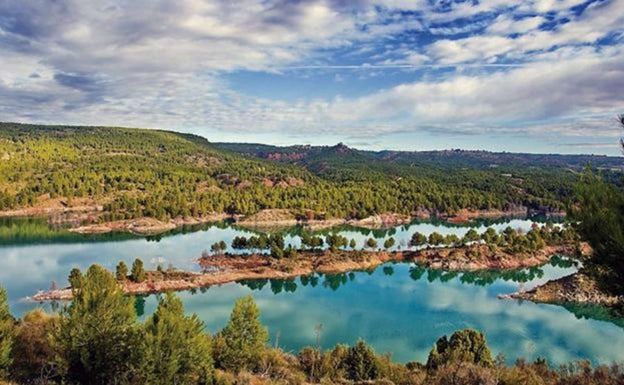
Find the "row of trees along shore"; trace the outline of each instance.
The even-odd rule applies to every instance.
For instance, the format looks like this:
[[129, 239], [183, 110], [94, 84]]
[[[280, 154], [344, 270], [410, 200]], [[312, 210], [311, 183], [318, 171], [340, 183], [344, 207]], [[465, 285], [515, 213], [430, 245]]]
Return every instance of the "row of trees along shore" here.
[[[418, 232], [411, 234], [410, 247], [458, 247], [476, 244], [485, 244], [491, 251], [501, 247], [506, 251], [514, 253], [527, 252], [533, 252], [539, 250], [547, 245], [560, 245], [579, 241], [576, 233], [570, 228], [547, 224], [543, 226], [536, 226], [525, 233], [508, 227], [499, 233], [490, 227], [480, 235], [475, 229], [471, 229], [461, 238], [455, 235], [444, 236], [436, 232], [431, 233], [428, 237]], [[263, 234], [247, 238], [243, 236], [237, 236], [232, 240], [231, 247], [236, 250], [246, 250], [250, 252], [269, 251], [267, 255], [273, 258], [296, 258], [302, 249], [296, 249], [290, 245], [284, 246], [285, 241], [282, 235], [274, 234], [269, 236]], [[348, 250], [348, 246], [353, 252], [356, 248], [355, 239], [350, 240], [338, 234], [331, 234], [324, 238], [304, 232], [300, 240], [305, 251], [320, 252], [326, 243], [329, 251], [334, 252], [340, 249]], [[139, 257], [133, 261], [130, 271], [124, 261], [118, 262], [115, 272], [115, 278], [120, 284], [128, 281], [138, 283], [146, 281], [148, 276], [143, 262]], [[68, 281], [72, 289], [80, 288], [84, 283], [84, 276], [79, 268], [73, 268], [69, 274]], [[211, 247], [212, 255], [222, 255], [227, 248], [227, 244], [223, 241], [217, 241]], [[365, 242], [365, 247], [372, 250], [377, 250], [378, 242], [373, 238], [368, 238]], [[394, 237], [384, 239], [383, 246], [386, 250], [392, 248], [395, 244]], [[163, 267], [158, 264], [157, 271], [164, 274]], [[205, 250], [201, 257], [206, 258], [211, 255]], [[171, 266], [166, 272], [175, 271]]]
[[94, 264], [86, 273], [72, 303], [59, 313], [49, 314], [40, 309], [33, 310], [17, 320], [10, 314], [5, 291], [0, 288], [0, 382], [19, 384], [79, 384], [88, 385], [163, 384], [209, 384], [218, 385], [241, 384], [378, 384], [382, 385], [469, 384], [542, 384], [546, 385], [579, 384], [620, 384], [624, 382], [624, 372], [619, 365], [593, 367], [588, 361], [572, 362], [553, 369], [541, 357], [532, 362], [518, 359], [514, 365], [507, 365], [504, 356], [493, 357], [483, 334], [471, 329], [461, 330], [436, 340], [425, 363], [411, 362], [404, 364], [393, 362], [390, 355], [378, 354], [362, 340], [352, 345], [342, 345], [323, 351], [319, 345], [303, 348], [297, 355], [270, 346], [268, 330], [260, 323], [260, 311], [250, 295], [238, 300], [225, 327], [213, 335], [206, 333], [204, 323], [195, 315], [186, 315], [181, 300], [170, 292], [159, 296], [157, 310], [143, 322], [137, 321], [131, 298], [124, 295], [114, 276], [102, 267]]
[[[578, 237], [572, 227], [559, 226], [549, 223], [543, 226], [534, 226], [527, 233], [509, 226], [499, 233], [491, 226], [481, 233], [473, 228], [469, 229], [462, 238], [454, 234], [444, 235], [435, 231], [427, 235], [417, 232], [413, 233], [407, 246], [412, 248], [433, 247], [458, 247], [477, 244], [485, 244], [493, 251], [499, 248], [511, 253], [518, 253], [535, 252], [548, 245], [559, 245], [569, 243], [578, 242]], [[273, 258], [295, 257], [299, 251], [321, 251], [326, 247], [329, 251], [334, 252], [341, 250], [356, 250], [358, 245], [355, 239], [349, 239], [339, 234], [332, 233], [324, 237], [314, 235], [308, 231], [304, 231], [300, 237], [300, 247], [296, 248], [290, 244], [286, 247], [284, 236], [278, 233], [269, 235], [263, 234], [249, 236], [235, 236], [231, 243], [231, 249], [244, 253], [269, 252]], [[380, 242], [374, 238], [366, 238], [359, 249], [381, 250]], [[223, 254], [228, 248], [224, 241], [218, 241], [211, 245], [210, 250], [212, 254]], [[397, 244], [394, 237], [384, 238], [381, 244], [385, 250], [391, 249]], [[207, 258], [211, 254], [206, 250], [202, 255]], [[398, 250], [403, 246], [397, 245]]]

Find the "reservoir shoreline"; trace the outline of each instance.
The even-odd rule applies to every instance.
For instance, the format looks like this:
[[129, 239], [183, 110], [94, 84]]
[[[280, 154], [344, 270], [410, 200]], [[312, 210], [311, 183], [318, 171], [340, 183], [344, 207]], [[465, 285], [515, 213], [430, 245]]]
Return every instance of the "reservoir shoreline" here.
[[[248, 279], [289, 279], [314, 273], [332, 274], [360, 270], [370, 270], [388, 262], [411, 262], [423, 267], [451, 271], [504, 270], [510, 270], [540, 266], [547, 262], [554, 255], [574, 255], [577, 247], [572, 244], [545, 247], [534, 253], [511, 254], [502, 250], [492, 251], [484, 244], [459, 247], [429, 248], [416, 251], [398, 251], [394, 252], [380, 251], [302, 251], [295, 259], [276, 259], [264, 254], [236, 255], [227, 254], [213, 255], [200, 258], [197, 262], [203, 271], [197, 272], [176, 270], [166, 271], [148, 271], [146, 280], [142, 282], [133, 282], [127, 278], [121, 285], [126, 293], [132, 295], [141, 295], [171, 291], [178, 291], [224, 284]], [[73, 293], [71, 288], [60, 289], [40, 292], [27, 299], [37, 302], [72, 299]]]

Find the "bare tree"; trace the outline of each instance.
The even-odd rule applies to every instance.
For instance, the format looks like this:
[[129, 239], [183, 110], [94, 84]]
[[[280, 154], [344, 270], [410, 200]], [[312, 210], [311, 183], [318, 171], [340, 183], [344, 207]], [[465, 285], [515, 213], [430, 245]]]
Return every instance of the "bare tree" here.
[[320, 352], [320, 345], [321, 337], [323, 329], [323, 325], [324, 324], [320, 323], [314, 326], [316, 327], [314, 328], [316, 336], [316, 342], [317, 348]]

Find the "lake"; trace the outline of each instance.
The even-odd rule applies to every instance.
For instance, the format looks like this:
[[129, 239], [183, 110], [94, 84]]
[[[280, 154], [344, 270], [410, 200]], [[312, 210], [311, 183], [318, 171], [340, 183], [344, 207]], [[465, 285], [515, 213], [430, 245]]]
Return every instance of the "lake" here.
[[[262, 311], [262, 321], [269, 329], [272, 344], [294, 353], [303, 346], [316, 344], [316, 331], [321, 324], [320, 341], [324, 349], [339, 343], [354, 343], [360, 338], [366, 340], [379, 352], [389, 352], [397, 362], [424, 361], [436, 338], [470, 326], [484, 332], [494, 353], [503, 353], [510, 363], [518, 357], [532, 359], [538, 356], [545, 357], [554, 365], [577, 359], [589, 359], [595, 363], [624, 362], [624, 321], [609, 319], [602, 309], [594, 307], [549, 305], [498, 299], [496, 295], [531, 288], [548, 280], [573, 273], [576, 267], [564, 258], [554, 258], [551, 264], [537, 268], [508, 272], [457, 273], [424, 269], [409, 263], [386, 264], [370, 272], [355, 272], [333, 275], [315, 275], [289, 280], [259, 280], [227, 284], [200, 290], [179, 293], [188, 312], [197, 313], [212, 333], [225, 325], [235, 299], [248, 294], [253, 295]], [[77, 235], [62, 229], [52, 229], [41, 219], [2, 219], [0, 223], [0, 282], [8, 291], [12, 312], [18, 316], [37, 306], [52, 307], [25, 301], [24, 297], [49, 288], [53, 281], [59, 286], [67, 286], [67, 274], [74, 266], [84, 270], [95, 262], [113, 270], [120, 259], [130, 264], [134, 258], [141, 257], [149, 268], [172, 265], [179, 268], [198, 270], [195, 260], [216, 241], [223, 240], [229, 244], [236, 235], [252, 235], [253, 231], [224, 223], [183, 228], [157, 237], [141, 237], [128, 234], [112, 234], [92, 236]], [[472, 226], [482, 233], [489, 225], [500, 231], [508, 226], [528, 230], [538, 218], [484, 221], [463, 225], [453, 225], [441, 222], [418, 222], [386, 230], [367, 230], [344, 226], [334, 230], [362, 245], [365, 239], [374, 237], [381, 241], [391, 235], [397, 240], [396, 248], [404, 248], [415, 230], [428, 235], [433, 231], [461, 236]], [[142, 319], [156, 308], [156, 296], [135, 299], [138, 313]], [[286, 243], [298, 245], [298, 227], [286, 231]]]

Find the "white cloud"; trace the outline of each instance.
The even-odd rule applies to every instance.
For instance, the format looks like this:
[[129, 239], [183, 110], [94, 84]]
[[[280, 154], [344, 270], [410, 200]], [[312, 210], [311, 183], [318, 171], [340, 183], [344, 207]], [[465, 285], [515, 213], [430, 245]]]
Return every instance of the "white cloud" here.
[[[539, 136], [549, 131], [576, 137], [587, 135], [614, 136], [602, 123], [605, 116], [613, 116], [623, 101], [624, 53], [620, 45], [598, 46], [596, 40], [624, 33], [624, 14], [621, 0], [596, 2], [578, 17], [569, 11], [579, 0], [516, 2], [499, 0], [453, 3], [443, 10], [427, 1], [375, 0], [341, 1], [319, 0], [299, 2], [243, 0], [239, 2], [186, 0], [176, 2], [107, 0], [99, 2], [72, 0], [56, 1], [44, 7], [34, 0], [15, 2], [0, 1], [0, 116], [5, 120], [124, 125], [245, 132], [285, 132], [303, 137], [311, 132], [369, 138], [388, 133], [426, 131], [472, 134], [521, 133]], [[369, 77], [387, 69], [436, 69], [449, 64], [443, 74], [427, 72], [390, 88], [382, 85], [362, 97], [340, 96], [316, 99], [280, 100], [248, 96], [236, 90], [223, 80], [222, 74], [242, 70], [278, 73], [285, 70], [366, 71]], [[548, 12], [553, 20], [571, 19], [552, 30], [540, 30]], [[336, 64], [336, 51], [358, 63]], [[461, 39], [439, 38], [468, 33], [473, 35]], [[581, 119], [578, 128], [569, 122], [571, 116]], [[488, 65], [512, 65], [494, 71]], [[332, 72], [330, 78], [349, 80]], [[401, 35], [399, 42], [387, 43]]]
[[568, 10], [573, 7], [583, 4], [587, 0], [538, 0], [534, 1], [528, 1], [521, 4], [519, 8], [524, 11], [528, 11], [541, 13], [554, 12]]
[[541, 16], [526, 17], [518, 20], [507, 14], [500, 14], [487, 29], [488, 32], [500, 35], [507, 35], [517, 33], [525, 33], [536, 29], [547, 20]]
[[[624, 102], [621, 90], [624, 85], [624, 63], [622, 50], [617, 48], [603, 50], [602, 54], [586, 55], [572, 59], [568, 58], [558, 61], [544, 61], [502, 72], [469, 74], [458, 73], [439, 81], [422, 81], [401, 85], [366, 96], [354, 99], [337, 98], [331, 103], [317, 102], [310, 105], [310, 115], [322, 117], [321, 121], [334, 127], [351, 127], [362, 133], [368, 129], [379, 132], [414, 130], [422, 129], [474, 133], [485, 133], [549, 135], [580, 136], [617, 136], [616, 126], [605, 116], [613, 116]], [[557, 122], [539, 123], [550, 119], [562, 119]], [[578, 121], [570, 122], [570, 117], [575, 117]]]
[[[621, 8], [616, 0], [605, 5], [591, 7], [577, 20], [567, 23], [553, 30], [540, 30], [536, 29], [543, 20], [540, 16], [519, 20], [514, 20], [507, 15], [499, 16], [487, 30], [488, 34], [479, 35], [455, 40], [446, 39], [437, 41], [429, 45], [425, 50], [428, 55], [443, 63], [460, 63], [474, 61], [490, 62], [503, 58], [530, 60], [535, 51], [545, 51], [563, 46], [586, 44], [593, 44], [599, 39], [613, 33], [624, 33], [624, 13], [620, 12]], [[522, 33], [520, 37], [514, 38], [506, 36], [515, 33]]]

